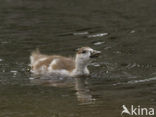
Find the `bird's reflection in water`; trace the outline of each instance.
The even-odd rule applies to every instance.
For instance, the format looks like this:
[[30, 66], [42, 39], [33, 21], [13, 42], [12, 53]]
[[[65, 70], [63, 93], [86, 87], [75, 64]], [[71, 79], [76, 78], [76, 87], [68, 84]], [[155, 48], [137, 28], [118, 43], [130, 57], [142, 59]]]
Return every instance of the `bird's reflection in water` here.
[[30, 83], [34, 85], [42, 85], [46, 86], [61, 87], [73, 87], [76, 92], [77, 100], [78, 100], [80, 104], [92, 104], [96, 101], [95, 100], [91, 94], [91, 93], [88, 87], [87, 86], [87, 79], [83, 77], [75, 78], [63, 76], [56, 74], [50, 74], [46, 75], [40, 76], [33, 75], [30, 79]]
[[88, 87], [87, 86], [87, 82], [86, 78], [75, 78], [75, 88], [78, 101], [82, 104], [93, 104], [95, 100], [91, 94], [91, 93]]

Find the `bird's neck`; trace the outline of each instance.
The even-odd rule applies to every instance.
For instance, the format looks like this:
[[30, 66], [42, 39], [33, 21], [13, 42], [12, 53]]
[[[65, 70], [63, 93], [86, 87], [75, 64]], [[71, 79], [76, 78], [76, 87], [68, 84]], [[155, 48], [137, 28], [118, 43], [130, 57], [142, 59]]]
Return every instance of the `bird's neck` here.
[[88, 75], [89, 73], [89, 71], [87, 67], [89, 62], [81, 59], [80, 57], [76, 56], [75, 61], [75, 68], [73, 72], [74, 75]]
[[88, 65], [88, 62], [83, 61], [79, 59], [75, 59], [75, 70], [78, 71], [82, 72], [86, 70]]

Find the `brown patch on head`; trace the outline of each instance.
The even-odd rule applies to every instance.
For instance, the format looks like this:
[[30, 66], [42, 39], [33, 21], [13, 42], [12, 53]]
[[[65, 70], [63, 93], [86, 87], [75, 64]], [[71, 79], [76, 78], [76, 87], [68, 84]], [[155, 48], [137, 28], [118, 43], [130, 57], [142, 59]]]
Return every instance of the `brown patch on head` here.
[[78, 49], [77, 54], [81, 54], [82, 53], [86, 50], [90, 48], [91, 47], [82, 47]]

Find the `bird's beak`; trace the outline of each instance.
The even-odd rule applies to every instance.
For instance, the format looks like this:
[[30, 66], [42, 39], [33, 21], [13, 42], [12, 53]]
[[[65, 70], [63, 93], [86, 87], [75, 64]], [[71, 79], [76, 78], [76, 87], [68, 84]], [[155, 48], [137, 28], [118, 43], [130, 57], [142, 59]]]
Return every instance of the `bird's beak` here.
[[91, 56], [91, 58], [98, 57], [101, 53], [101, 51], [94, 50], [91, 54], [90, 58]]

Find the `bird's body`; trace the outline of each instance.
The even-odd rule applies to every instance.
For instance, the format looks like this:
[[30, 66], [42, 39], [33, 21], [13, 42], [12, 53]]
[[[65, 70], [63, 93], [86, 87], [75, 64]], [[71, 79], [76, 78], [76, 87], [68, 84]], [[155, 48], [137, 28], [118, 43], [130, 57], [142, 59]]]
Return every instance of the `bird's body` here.
[[91, 56], [93, 56], [93, 54], [97, 56], [100, 52], [98, 51], [96, 51], [88, 47], [83, 47], [82, 49], [81, 47], [77, 53], [75, 58], [59, 56], [60, 55], [46, 55], [42, 54], [38, 51], [33, 51], [30, 57], [31, 72], [35, 74], [42, 74], [53, 73], [57, 73], [69, 76], [76, 76], [85, 75], [89, 75], [89, 71], [87, 67], [89, 63]]

